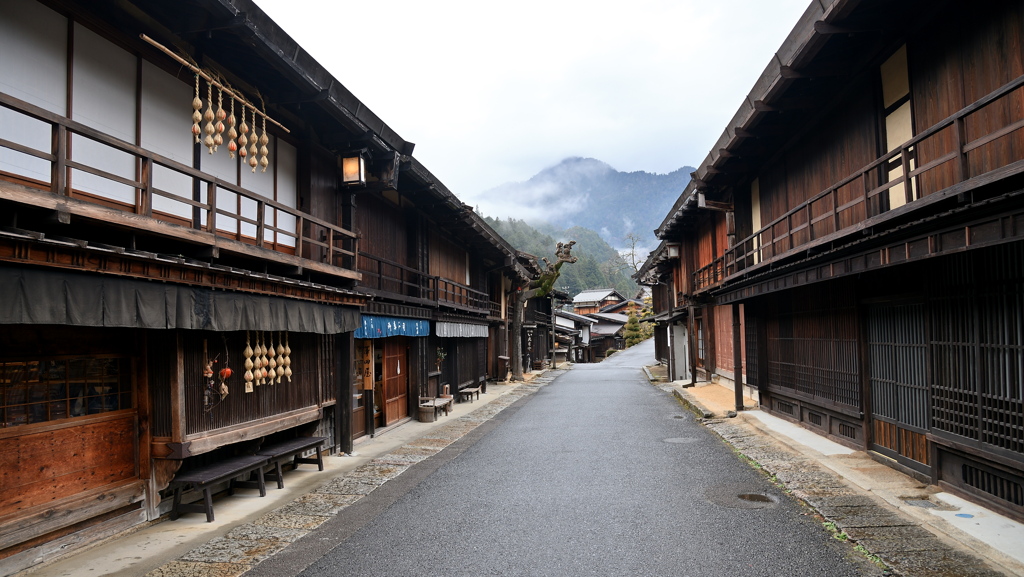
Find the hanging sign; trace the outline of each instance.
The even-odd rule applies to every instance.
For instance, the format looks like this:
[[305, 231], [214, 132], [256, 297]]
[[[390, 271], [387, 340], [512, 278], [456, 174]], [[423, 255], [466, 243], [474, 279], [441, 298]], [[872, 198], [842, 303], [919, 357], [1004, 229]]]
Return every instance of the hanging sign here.
[[361, 344], [361, 352], [358, 364], [359, 373], [361, 377], [363, 390], [373, 390], [373, 351], [372, 342], [368, 340], [364, 340]]

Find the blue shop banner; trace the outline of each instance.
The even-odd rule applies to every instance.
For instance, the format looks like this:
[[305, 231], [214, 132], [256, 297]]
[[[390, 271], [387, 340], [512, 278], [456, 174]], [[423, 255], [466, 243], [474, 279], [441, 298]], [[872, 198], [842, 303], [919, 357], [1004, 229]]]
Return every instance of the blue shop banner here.
[[366, 315], [361, 315], [361, 327], [355, 330], [354, 337], [360, 339], [384, 338], [394, 336], [403, 336], [424, 337], [430, 335], [430, 324], [428, 320], [419, 320], [402, 318]]

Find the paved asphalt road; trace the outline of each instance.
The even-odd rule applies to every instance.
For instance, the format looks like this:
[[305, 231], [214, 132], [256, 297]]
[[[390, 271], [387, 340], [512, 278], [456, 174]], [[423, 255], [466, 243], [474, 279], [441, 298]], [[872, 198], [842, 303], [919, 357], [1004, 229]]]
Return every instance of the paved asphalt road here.
[[[331, 536], [340, 543], [301, 574], [305, 577], [352, 576], [586, 576], [828, 576], [879, 575], [879, 570], [827, 533], [796, 504], [700, 425], [671, 396], [648, 383], [640, 367], [653, 358], [653, 345], [649, 342], [595, 365], [578, 365], [466, 437], [387, 484], [388, 491], [371, 493], [365, 506], [352, 509]], [[738, 494], [755, 494], [769, 503], [739, 499]]]

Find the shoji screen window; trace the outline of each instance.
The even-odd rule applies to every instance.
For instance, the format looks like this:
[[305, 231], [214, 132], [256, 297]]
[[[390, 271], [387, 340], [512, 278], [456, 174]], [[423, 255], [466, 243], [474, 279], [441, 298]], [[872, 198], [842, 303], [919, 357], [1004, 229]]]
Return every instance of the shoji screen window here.
[[[105, 134], [132, 144], [136, 143], [137, 85], [137, 58], [78, 23], [74, 25], [74, 34], [71, 118]], [[70, 141], [71, 158], [75, 161], [128, 180], [136, 180], [136, 158], [132, 155], [82, 135], [75, 134]], [[71, 186], [75, 194], [102, 199], [104, 204], [134, 209], [136, 202], [136, 189], [101, 176], [75, 169], [71, 175]]]
[[[891, 57], [882, 64], [880, 69], [883, 101], [886, 152], [897, 150], [902, 144], [913, 137], [913, 127], [906, 45], [899, 48]], [[911, 179], [909, 194], [903, 182], [889, 189], [889, 209], [896, 208], [916, 199], [916, 190]], [[903, 176], [902, 155], [897, 155], [886, 167], [888, 180], [892, 181]], [[908, 163], [912, 171], [916, 165], [911, 156]]]
[[[0, 4], [0, 92], [62, 116], [67, 114], [67, 19], [33, 0], [3, 0]], [[0, 138], [49, 154], [51, 148], [51, 128], [49, 124], [32, 118], [9, 108], [0, 105]], [[0, 175], [36, 185], [48, 185], [51, 178], [49, 162], [0, 145]]]

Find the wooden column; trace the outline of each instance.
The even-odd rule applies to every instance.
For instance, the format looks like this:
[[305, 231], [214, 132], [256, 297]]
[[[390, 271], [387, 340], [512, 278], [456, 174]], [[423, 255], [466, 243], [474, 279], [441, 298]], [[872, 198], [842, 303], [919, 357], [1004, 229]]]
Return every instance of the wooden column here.
[[695, 386], [697, 381], [697, 353], [699, 345], [697, 341], [697, 335], [695, 317], [695, 307], [691, 304], [688, 309], [690, 328], [689, 334], [690, 348], [689, 354], [690, 360], [691, 382], [691, 386]]
[[335, 424], [335, 444], [339, 453], [351, 453], [353, 449], [352, 430], [351, 426], [353, 393], [352, 389], [354, 345], [353, 331], [336, 335], [334, 347], [337, 393]]
[[743, 396], [742, 350], [740, 307], [738, 303], [732, 303], [733, 329], [733, 348], [735, 411], [742, 411], [744, 407]]
[[175, 369], [171, 381], [171, 437], [172, 443], [183, 443], [186, 429], [185, 420], [185, 382], [184, 359], [181, 332], [175, 330]]

